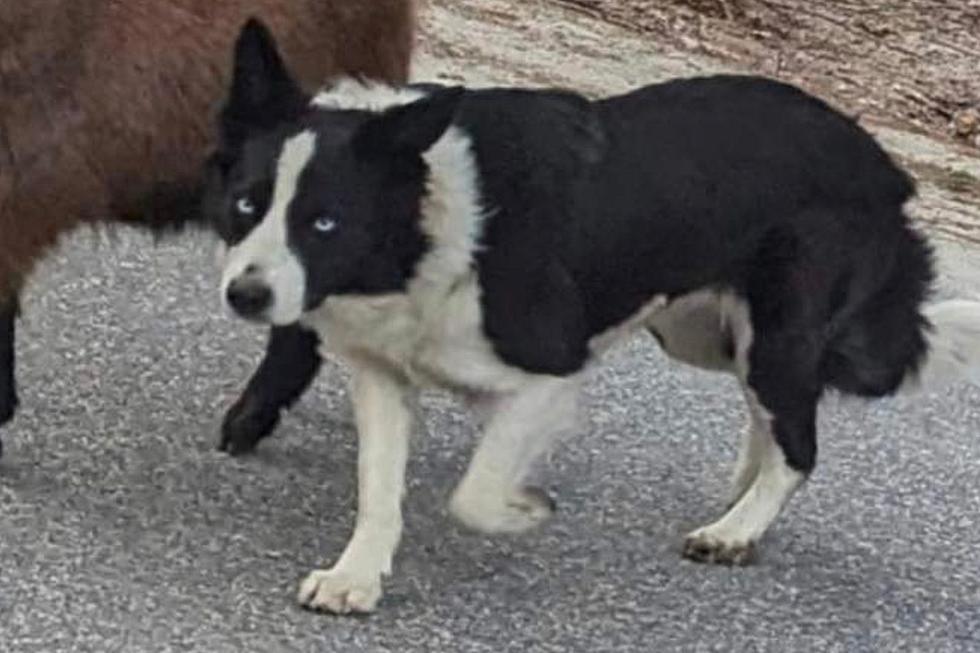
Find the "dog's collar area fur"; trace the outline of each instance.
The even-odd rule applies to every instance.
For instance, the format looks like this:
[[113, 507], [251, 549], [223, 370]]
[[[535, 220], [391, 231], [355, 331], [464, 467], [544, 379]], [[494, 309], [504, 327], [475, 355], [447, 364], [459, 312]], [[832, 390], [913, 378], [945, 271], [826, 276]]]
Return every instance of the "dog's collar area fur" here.
[[[424, 322], [431, 320], [453, 291], [474, 280], [475, 256], [479, 247], [485, 216], [479, 188], [479, 176], [471, 139], [463, 128], [451, 124], [432, 147], [422, 154], [427, 170], [427, 177], [419, 208], [419, 228], [426, 238], [427, 245], [407, 282], [404, 294]], [[336, 79], [312, 98], [311, 106], [325, 110], [350, 110], [380, 113], [393, 107], [406, 105], [425, 97], [426, 90], [410, 86], [395, 87], [375, 81], [345, 77]], [[332, 306], [351, 305], [355, 302], [371, 306], [375, 312], [396, 302], [397, 292], [386, 295], [346, 295], [326, 299]]]

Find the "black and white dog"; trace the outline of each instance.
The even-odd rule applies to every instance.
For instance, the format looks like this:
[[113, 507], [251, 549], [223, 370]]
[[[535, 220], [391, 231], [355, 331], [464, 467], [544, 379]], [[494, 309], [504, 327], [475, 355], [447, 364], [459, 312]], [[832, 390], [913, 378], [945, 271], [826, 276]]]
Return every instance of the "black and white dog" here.
[[545, 519], [553, 508], [544, 493], [522, 485], [529, 467], [559, 435], [574, 427], [582, 375], [605, 349], [637, 330], [650, 330], [669, 354], [694, 365], [731, 372], [741, 381], [751, 418], [735, 467], [730, 509], [721, 519], [688, 535], [684, 554], [704, 561], [741, 563], [815, 465], [817, 404], [826, 388], [874, 398], [980, 369], [980, 302], [952, 301], [925, 306], [933, 275], [930, 249], [902, 211], [914, 186], [862, 128], [813, 97], [787, 85], [753, 77], [724, 76], [668, 82], [595, 103], [568, 91], [422, 87], [393, 88], [346, 80], [310, 97], [293, 83], [265, 29], [253, 21], [237, 44], [235, 78], [221, 121], [222, 146], [213, 161], [207, 211], [228, 246], [221, 291], [234, 311], [249, 319], [281, 326], [300, 321], [351, 366], [359, 449], [358, 519], [351, 540], [333, 568], [309, 574], [298, 593], [302, 604], [335, 612], [373, 610], [402, 531], [401, 506], [414, 392], [425, 385], [453, 389], [480, 406], [484, 436], [451, 499], [450, 510], [461, 522], [485, 532], [521, 532]]

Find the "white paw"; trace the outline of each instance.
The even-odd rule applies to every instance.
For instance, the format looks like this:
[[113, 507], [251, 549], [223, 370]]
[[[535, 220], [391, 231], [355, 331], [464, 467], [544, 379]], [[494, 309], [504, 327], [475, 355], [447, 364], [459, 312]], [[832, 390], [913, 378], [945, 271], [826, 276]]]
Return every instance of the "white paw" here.
[[343, 569], [336, 567], [328, 570], [314, 570], [302, 581], [298, 595], [299, 602], [305, 607], [316, 610], [331, 612], [337, 614], [345, 614], [353, 612], [366, 613], [373, 611], [382, 595], [381, 575]]
[[716, 532], [712, 527], [708, 526], [696, 530], [687, 535], [685, 539], [683, 553], [684, 557], [697, 562], [727, 565], [746, 565], [751, 563], [754, 557], [755, 550], [754, 543], [750, 540], [744, 541], [730, 538]]
[[539, 488], [526, 487], [514, 491], [503, 497], [498, 494], [490, 493], [479, 495], [472, 493], [456, 492], [451, 499], [449, 507], [451, 514], [466, 526], [485, 533], [518, 533], [534, 528], [550, 517], [555, 512], [555, 503], [547, 493]]

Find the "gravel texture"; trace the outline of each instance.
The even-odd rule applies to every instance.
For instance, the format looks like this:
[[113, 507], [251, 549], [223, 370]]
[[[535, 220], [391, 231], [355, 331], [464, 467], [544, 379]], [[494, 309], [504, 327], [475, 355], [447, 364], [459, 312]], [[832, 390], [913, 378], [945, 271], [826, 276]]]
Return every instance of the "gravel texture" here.
[[[293, 601], [298, 582], [312, 567], [330, 564], [348, 537], [353, 518], [355, 445], [342, 368], [327, 363], [317, 384], [255, 456], [235, 460], [214, 451], [219, 418], [258, 361], [263, 333], [221, 314], [210, 239], [191, 236], [156, 247], [148, 238], [123, 231], [111, 243], [79, 233], [45, 264], [28, 293], [20, 336], [21, 413], [2, 434], [7, 446], [0, 468], [0, 652], [287, 651], [597, 651], [980, 651], [980, 391], [964, 387], [939, 396], [865, 404], [829, 398], [822, 407], [819, 469], [763, 542], [757, 566], [741, 569], [703, 567], [680, 559], [681, 535], [720, 514], [743, 411], [732, 381], [667, 362], [651, 341], [641, 338], [613, 354], [589, 385], [590, 411], [581, 435], [556, 451], [539, 476], [559, 500], [558, 516], [540, 531], [516, 538], [487, 538], [462, 531], [445, 515], [444, 501], [466, 462], [475, 434], [465, 415], [445, 395], [428, 396], [409, 474], [405, 539], [378, 613], [367, 618], [338, 618], [304, 612]], [[652, 39], [534, 0], [428, 0], [420, 61], [421, 77], [477, 82], [559, 83], [599, 94], [670, 76], [728, 68], [701, 56], [671, 50]], [[934, 232], [970, 235], [979, 223], [976, 205], [928, 179], [916, 212]], [[974, 176], [978, 161], [911, 134], [879, 129], [889, 148], [922, 165]], [[961, 292], [979, 289], [980, 253], [960, 243], [943, 245], [944, 281]]]
[[644, 338], [616, 352], [589, 385], [590, 417], [580, 436], [559, 449], [539, 475], [559, 500], [559, 515], [542, 530], [517, 538], [488, 538], [464, 532], [445, 515], [444, 500], [461, 471], [475, 435], [466, 416], [444, 395], [428, 397], [411, 467], [404, 542], [378, 613], [368, 618], [340, 618], [303, 612], [293, 601], [297, 582], [310, 568], [330, 562], [344, 544], [353, 518], [355, 448], [343, 369], [328, 363], [317, 384], [255, 456], [235, 460], [214, 451], [217, 418], [258, 358], [262, 333], [220, 314], [208, 240], [189, 238], [155, 248], [148, 239], [123, 232], [115, 245], [96, 247], [82, 234], [43, 269], [27, 298], [22, 338], [23, 411], [4, 435], [7, 446], [0, 473], [0, 650], [15, 652], [95, 651], [787, 651], [974, 651], [980, 648], [980, 568], [976, 563], [980, 506], [980, 392], [965, 387], [942, 397], [863, 404], [830, 398], [821, 413], [821, 465], [764, 542], [758, 565], [745, 569], [705, 568], [679, 558], [682, 533], [719, 513], [743, 412], [731, 381], [670, 363]]

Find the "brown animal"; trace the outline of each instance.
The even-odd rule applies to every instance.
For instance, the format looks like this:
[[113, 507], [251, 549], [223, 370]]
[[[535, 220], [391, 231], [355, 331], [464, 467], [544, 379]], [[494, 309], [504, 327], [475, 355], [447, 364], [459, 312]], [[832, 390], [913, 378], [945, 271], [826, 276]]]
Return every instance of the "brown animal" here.
[[[164, 231], [197, 220], [201, 171], [211, 144], [214, 120], [230, 78], [232, 43], [248, 17], [257, 16], [275, 32], [290, 66], [307, 86], [315, 87], [342, 73], [402, 82], [407, 78], [414, 34], [414, 0], [125, 0], [35, 0], [0, 3], [0, 426], [13, 416], [17, 403], [14, 374], [14, 327], [18, 295], [33, 266], [63, 234], [81, 224], [120, 222]], [[264, 360], [243, 395], [225, 418], [222, 446], [232, 451], [248, 450], [275, 426], [280, 410], [294, 401], [308, 384], [319, 364], [314, 336], [293, 326], [274, 330]]]

